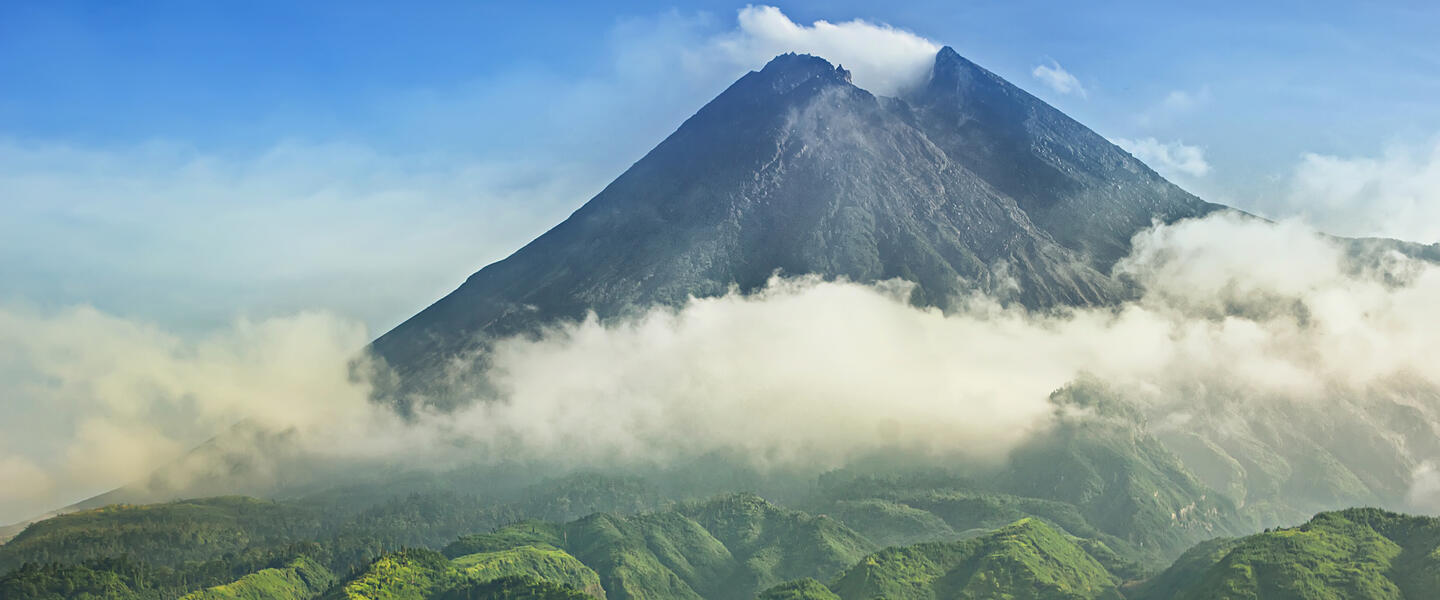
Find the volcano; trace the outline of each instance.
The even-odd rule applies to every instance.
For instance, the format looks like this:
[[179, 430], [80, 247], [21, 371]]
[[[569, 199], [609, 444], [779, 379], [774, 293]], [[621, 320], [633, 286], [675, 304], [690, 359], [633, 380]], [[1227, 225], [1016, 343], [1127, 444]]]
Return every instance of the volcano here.
[[937, 54], [929, 80], [896, 98], [877, 96], [853, 84], [849, 72], [816, 56], [785, 54], [739, 79], [570, 217], [508, 257], [473, 274], [459, 288], [373, 342], [373, 351], [396, 377], [398, 398], [436, 391], [450, 364], [475, 364], [457, 357], [482, 357], [487, 342], [593, 312], [602, 319], [618, 317], [649, 307], [762, 286], [773, 275], [812, 275], [866, 282], [898, 278], [915, 283], [913, 303], [944, 308], [958, 293], [978, 291], [1035, 309], [1115, 303], [1134, 293], [1109, 270], [1129, 249], [1131, 236], [1154, 223], [1200, 216], [1221, 208], [1185, 192], [1106, 139], [1047, 104], [945, 47]]

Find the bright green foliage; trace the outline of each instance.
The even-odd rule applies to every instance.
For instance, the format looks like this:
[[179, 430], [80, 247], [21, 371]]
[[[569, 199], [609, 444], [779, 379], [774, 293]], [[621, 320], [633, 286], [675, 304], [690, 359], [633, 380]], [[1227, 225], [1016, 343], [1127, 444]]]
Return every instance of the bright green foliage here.
[[231, 583], [213, 587], [187, 595], [183, 600], [306, 600], [318, 596], [335, 583], [335, 577], [329, 570], [308, 558], [301, 557], [285, 567], [265, 569], [245, 576]]
[[[517, 598], [528, 597], [518, 594], [543, 592], [553, 597], [570, 598], [573, 594], [552, 589], [561, 588], [579, 593], [586, 598], [605, 598], [598, 575], [569, 554], [550, 546], [523, 546], [507, 550], [467, 555], [451, 561], [438, 553], [426, 550], [408, 550], [383, 556], [327, 596], [327, 600], [422, 600], [432, 598], [489, 598], [480, 593], [493, 587], [481, 584], [502, 579], [513, 580], [503, 592]], [[544, 581], [546, 585], [526, 584], [516, 578], [532, 581]]]
[[830, 588], [843, 599], [850, 600], [884, 598], [892, 600], [941, 598], [978, 599], [982, 598], [1080, 600], [1084, 599], [1119, 598], [1114, 577], [1071, 538], [1036, 519], [1024, 519], [985, 536], [957, 542], [923, 544], [904, 548], [892, 548], [866, 558], [839, 578]]
[[757, 600], [841, 600], [841, 598], [832, 592], [828, 587], [812, 578], [805, 578], [776, 585], [757, 596]]
[[1185, 600], [1232, 600], [1274, 598], [1313, 600], [1416, 599], [1433, 597], [1440, 585], [1440, 519], [1399, 515], [1375, 509], [1353, 509], [1319, 515], [1303, 526], [1254, 535], [1213, 548], [1198, 549], [1140, 590], [1143, 598], [1179, 598]]
[[529, 576], [554, 583], [559, 583], [586, 593], [596, 598], [606, 598], [597, 573], [569, 554], [550, 545], [532, 545], [497, 551], [473, 554], [456, 558], [452, 562], [464, 580], [483, 581], [515, 576]]
[[455, 575], [455, 569], [443, 555], [429, 550], [407, 550], [383, 556], [376, 560], [364, 571], [327, 596], [327, 600], [424, 600], [445, 589]]

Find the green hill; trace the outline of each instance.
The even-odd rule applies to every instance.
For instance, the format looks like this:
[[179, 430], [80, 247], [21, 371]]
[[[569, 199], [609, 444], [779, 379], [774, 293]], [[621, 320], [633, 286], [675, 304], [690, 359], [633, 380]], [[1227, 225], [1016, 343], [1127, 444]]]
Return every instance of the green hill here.
[[605, 598], [598, 575], [571, 555], [551, 546], [522, 546], [512, 549], [467, 555], [451, 560], [436, 552], [425, 550], [408, 550], [383, 556], [325, 596], [328, 600], [405, 600], [489, 598]]
[[329, 570], [310, 559], [301, 557], [285, 567], [265, 569], [245, 576], [231, 583], [213, 587], [187, 595], [181, 600], [307, 600], [315, 597], [327, 590], [337, 580]]
[[1302, 526], [1272, 531], [1196, 549], [1159, 576], [1141, 586], [1131, 596], [1145, 600], [1176, 598], [1182, 600], [1236, 600], [1270, 598], [1291, 598], [1301, 600], [1377, 600], [1434, 598], [1440, 587], [1440, 519], [1401, 515], [1376, 509], [1353, 509], [1320, 514]]
[[526, 576], [564, 585], [601, 599], [606, 597], [597, 573], [569, 554], [549, 545], [527, 545], [505, 550], [472, 554], [453, 559], [452, 563], [460, 572], [461, 578], [467, 581], [485, 581], [509, 577]]
[[477, 552], [489, 552], [522, 545], [547, 544], [564, 549], [600, 574], [601, 582], [611, 600], [635, 598], [749, 599], [759, 591], [783, 581], [805, 577], [831, 578], [875, 548], [868, 540], [834, 520], [778, 507], [752, 494], [737, 494], [706, 502], [683, 504], [671, 510], [624, 517], [600, 513], [563, 525], [529, 522], [519, 523], [488, 534], [466, 536], [445, 548], [445, 554], [454, 557]]
[[957, 542], [930, 543], [901, 548], [891, 548], [866, 558], [828, 586], [840, 599], [855, 600], [885, 598], [891, 600], [944, 598], [973, 599], [989, 598], [1079, 600], [1083, 599], [1120, 598], [1116, 588], [1118, 580], [1071, 538], [1036, 519], [1024, 519], [987, 535]]

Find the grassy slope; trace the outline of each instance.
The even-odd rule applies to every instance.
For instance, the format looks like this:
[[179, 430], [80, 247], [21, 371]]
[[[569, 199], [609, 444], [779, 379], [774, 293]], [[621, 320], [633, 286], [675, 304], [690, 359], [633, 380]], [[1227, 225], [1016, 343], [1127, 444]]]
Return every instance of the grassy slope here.
[[1321, 514], [1299, 527], [1263, 533], [1209, 547], [1201, 546], [1155, 579], [1138, 588], [1132, 596], [1143, 599], [1178, 598], [1186, 600], [1289, 598], [1311, 600], [1431, 598], [1440, 585], [1440, 519], [1395, 514], [1375, 509], [1354, 509]]
[[307, 600], [322, 593], [335, 583], [335, 577], [329, 570], [310, 559], [302, 557], [283, 568], [269, 568], [247, 575], [231, 583], [213, 587], [187, 595], [183, 600]]
[[494, 586], [488, 583], [503, 579], [508, 582], [504, 587], [515, 597], [527, 597], [519, 594], [532, 587], [528, 593], [570, 596], [575, 592], [586, 598], [605, 598], [598, 575], [571, 555], [551, 546], [522, 546], [517, 548], [461, 556], [452, 561], [438, 553], [426, 550], [411, 550], [385, 555], [326, 596], [333, 600], [422, 600], [430, 598], [458, 598], [487, 597], [477, 594]]
[[606, 598], [597, 573], [566, 552], [549, 545], [528, 545], [510, 549], [466, 555], [453, 560], [452, 564], [459, 570], [461, 580], [479, 582], [515, 576], [527, 576], [567, 586], [596, 598]]
[[929, 543], [903, 548], [890, 548], [867, 558], [846, 572], [830, 586], [834, 593], [847, 600], [886, 598], [891, 600], [945, 598], [1081, 599], [1098, 598], [1119, 598], [1115, 588], [1117, 579], [1072, 539], [1037, 519], [1024, 519], [987, 535], [958, 542]]

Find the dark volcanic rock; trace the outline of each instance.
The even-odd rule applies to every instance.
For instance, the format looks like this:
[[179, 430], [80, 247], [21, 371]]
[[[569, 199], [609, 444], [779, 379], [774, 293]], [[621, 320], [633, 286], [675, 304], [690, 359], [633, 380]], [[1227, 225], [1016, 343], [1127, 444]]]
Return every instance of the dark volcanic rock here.
[[605, 319], [652, 305], [762, 286], [773, 273], [818, 275], [867, 282], [899, 277], [917, 283], [914, 303], [939, 306], [966, 289], [982, 289], [1034, 308], [1112, 303], [1126, 296], [1125, 287], [1106, 274], [1114, 261], [1126, 253], [1131, 236], [1157, 219], [1168, 221], [1202, 214], [1217, 208], [1182, 191], [1094, 132], [946, 48], [939, 53], [931, 81], [904, 99], [879, 98], [851, 84], [848, 72], [814, 56], [786, 54], [740, 79], [569, 218], [506, 259], [482, 268], [455, 291], [374, 342], [373, 351], [399, 375], [397, 393], [425, 392], [455, 356], [483, 349], [487, 340], [535, 331], [541, 325], [594, 312]]

